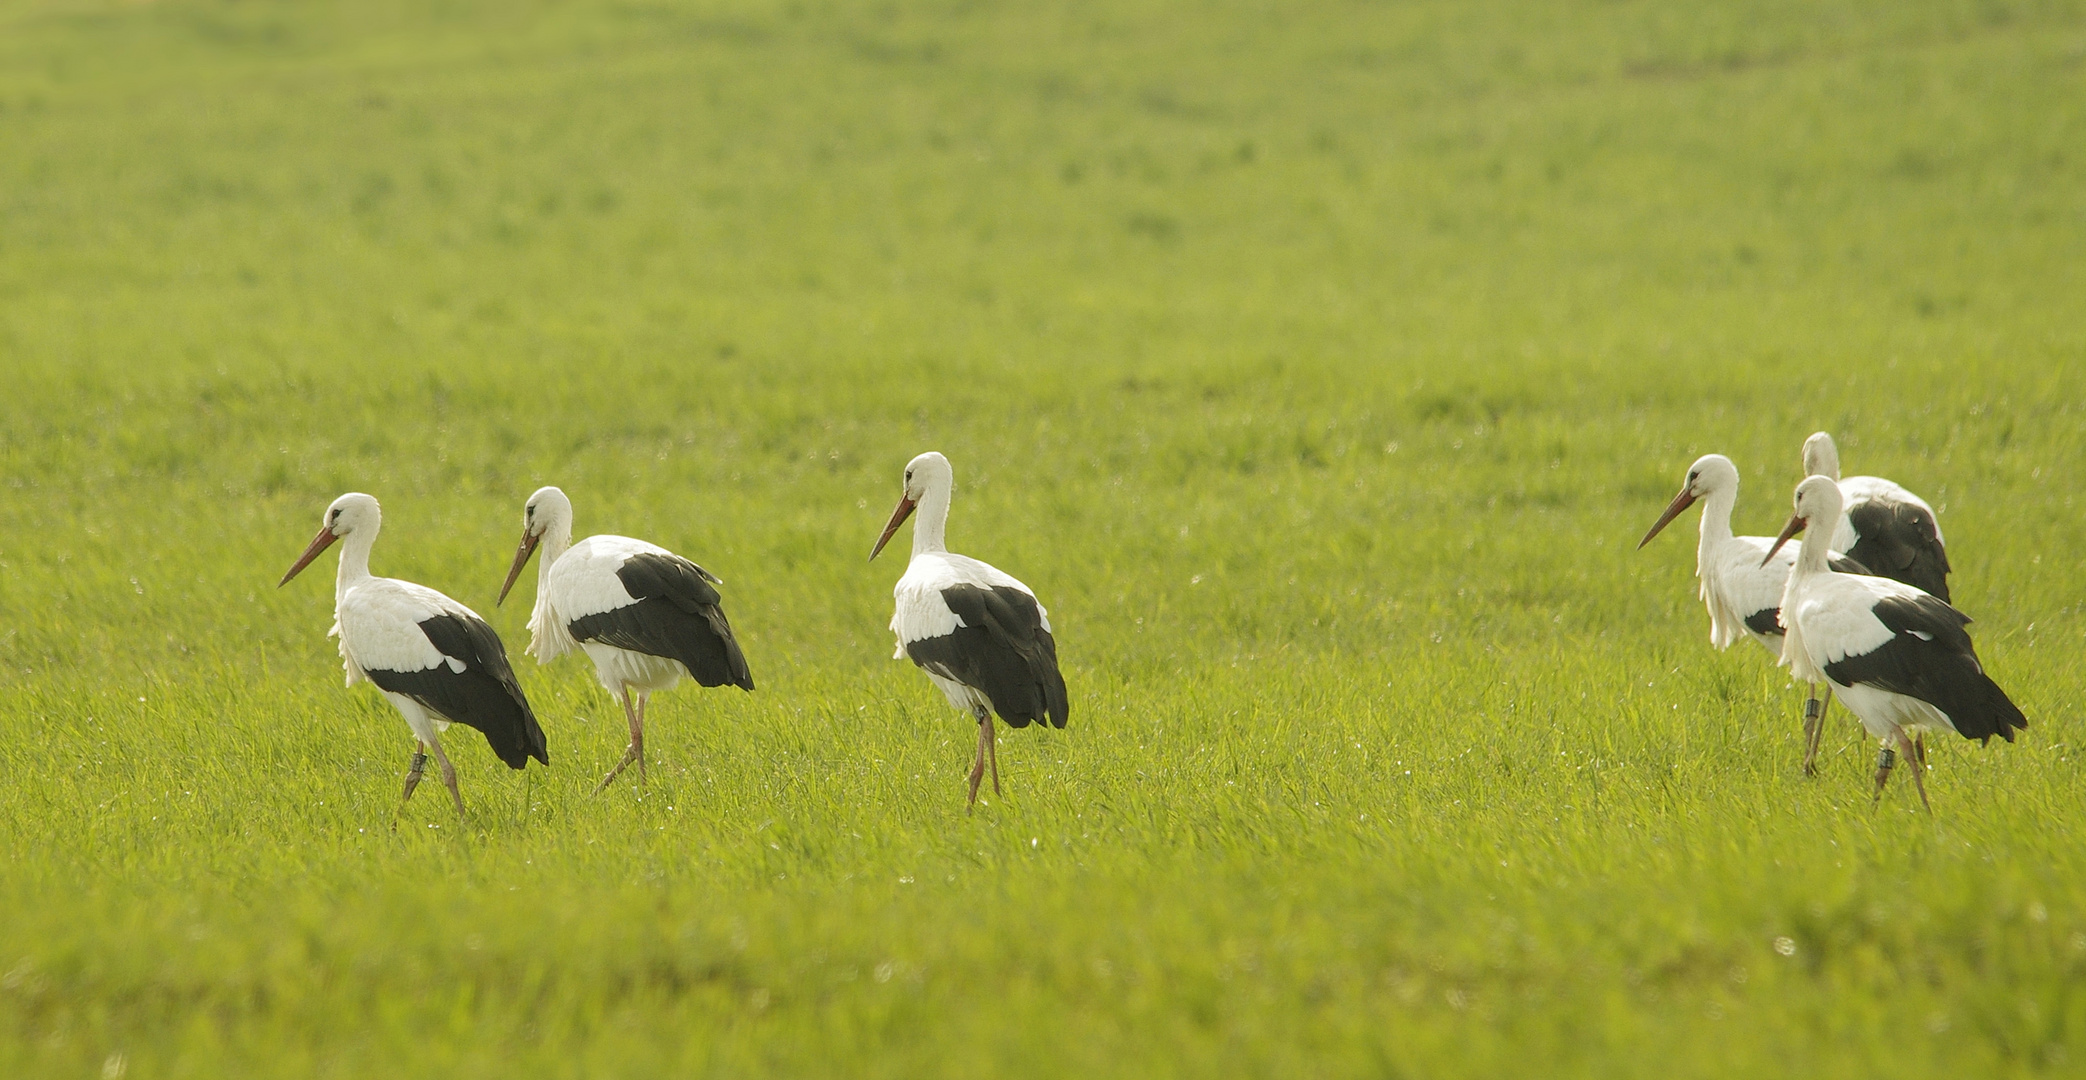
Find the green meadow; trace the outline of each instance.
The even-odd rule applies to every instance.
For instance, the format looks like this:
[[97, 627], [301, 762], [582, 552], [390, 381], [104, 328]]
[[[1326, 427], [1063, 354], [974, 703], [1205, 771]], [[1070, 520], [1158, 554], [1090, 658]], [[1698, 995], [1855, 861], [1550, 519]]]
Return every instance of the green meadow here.
[[[0, 1075], [68, 1077], [383, 1076], [2033, 1076], [2086, 1069], [2086, 786], [2079, 761], [2086, 659], [2086, 4], [2035, 0], [1176, 3], [0, 1]], [[1980, 656], [2032, 719], [2017, 745], [1935, 742], [1929, 818], [1901, 774], [1871, 803], [1872, 743], [1836, 708], [1817, 778], [1800, 774], [1799, 690], [1752, 644], [1715, 653], [1692, 577], [1695, 512], [1634, 550], [1699, 453], [1740, 464], [1739, 532], [1773, 535], [1787, 516], [1805, 435], [1835, 431], [1849, 472], [1889, 475], [1935, 502]], [[534, 573], [495, 609], [528, 493], [550, 482], [572, 495], [578, 528], [658, 541], [717, 572], [758, 692], [681, 687], [652, 701], [648, 781], [588, 794], [626, 741], [621, 711], [576, 657], [545, 668], [522, 655]], [[356, 489], [383, 500], [374, 570], [441, 588], [493, 621], [549, 736], [552, 766], [512, 773], [466, 728], [446, 738], [470, 813], [460, 823], [437, 784], [398, 804], [412, 735], [370, 686], [345, 691], [330, 626], [332, 554], [278, 590], [330, 499]], [[931, 448], [956, 464], [950, 543], [1027, 581], [1050, 609], [1073, 702], [1067, 730], [1002, 732], [1003, 795], [963, 810], [974, 730], [894, 648], [886, 623], [911, 532], [867, 563], [909, 457]]]

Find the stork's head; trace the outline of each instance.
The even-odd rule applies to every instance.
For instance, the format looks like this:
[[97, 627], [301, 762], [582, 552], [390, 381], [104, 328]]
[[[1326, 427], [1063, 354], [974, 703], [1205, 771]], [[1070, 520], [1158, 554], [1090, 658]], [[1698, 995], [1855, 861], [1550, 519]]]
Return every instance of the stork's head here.
[[1836, 446], [1832, 437], [1828, 432], [1820, 431], [1808, 437], [1803, 446], [1803, 466], [1806, 476], [1823, 476], [1836, 480], [1841, 476], [1841, 469]]
[[1690, 467], [1681, 490], [1672, 500], [1662, 515], [1640, 541], [1639, 550], [1647, 544], [1675, 518], [1696, 501], [1719, 491], [1735, 491], [1739, 482], [1739, 472], [1729, 458], [1719, 454], [1710, 454], [1697, 459]]
[[524, 532], [539, 538], [559, 524], [569, 524], [572, 519], [573, 512], [570, 500], [557, 486], [545, 486], [533, 493], [525, 504], [524, 513]]
[[929, 492], [938, 490], [945, 495], [953, 489], [953, 469], [947, 458], [939, 452], [929, 451], [915, 457], [906, 466], [901, 497], [870, 555], [871, 561], [877, 556], [902, 524]]
[[524, 532], [509, 572], [500, 590], [496, 604], [503, 604], [507, 595], [546, 534], [557, 529], [569, 530], [573, 515], [571, 503], [565, 494], [556, 486], [545, 486], [533, 493], [524, 505]]
[[1788, 540], [1804, 530], [1814, 521], [1833, 523], [1837, 521], [1842, 509], [1842, 495], [1836, 480], [1826, 475], [1814, 475], [1805, 479], [1796, 489], [1793, 514], [1775, 541], [1761, 565], [1765, 565]]
[[331, 544], [358, 531], [375, 532], [381, 525], [381, 512], [377, 499], [367, 494], [351, 492], [336, 499], [328, 508], [322, 520], [322, 526], [302, 555], [279, 582], [279, 588], [293, 578]]

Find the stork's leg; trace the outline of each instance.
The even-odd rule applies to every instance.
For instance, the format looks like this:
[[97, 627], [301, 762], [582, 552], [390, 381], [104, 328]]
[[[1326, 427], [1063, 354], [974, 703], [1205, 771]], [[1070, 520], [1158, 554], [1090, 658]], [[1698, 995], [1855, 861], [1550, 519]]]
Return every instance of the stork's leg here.
[[631, 748], [636, 753], [636, 763], [640, 773], [640, 785], [646, 784], [647, 780], [646, 766], [643, 750], [643, 730], [650, 691], [643, 691], [638, 694], [636, 701], [636, 724], [633, 728]]
[[1886, 746], [1880, 749], [1876, 762], [1874, 801], [1880, 802], [1880, 798], [1895, 763], [1895, 753], [1890, 747]]
[[1805, 705], [1804, 731], [1806, 748], [1803, 763], [1803, 773], [1807, 776], [1815, 776], [1815, 760], [1821, 743], [1824, 713], [1830, 699], [1820, 700], [1814, 683]]
[[416, 741], [416, 750], [410, 761], [409, 769], [405, 777], [401, 803], [409, 801], [423, 777], [425, 764], [429, 756], [426, 752], [425, 744]]
[[[974, 811], [978, 790], [987, 766], [987, 761], [994, 735], [990, 710], [978, 708], [976, 712], [979, 718], [979, 738], [974, 765], [968, 776], [968, 795], [967, 812]], [[995, 781], [997, 794], [996, 762], [995, 764]]]
[[989, 716], [983, 723], [989, 734], [987, 741], [988, 757], [995, 796], [1004, 797], [997, 770], [996, 751], [996, 728]]
[[626, 685], [620, 696], [631, 732], [631, 742], [621, 760], [600, 783], [593, 793], [598, 795], [628, 766], [634, 761], [640, 762], [640, 774], [643, 775], [642, 756], [642, 719]]
[[1928, 765], [1924, 741], [1924, 731], [1915, 735], [1914, 742], [1918, 762], [1923, 770]]
[[1901, 751], [1908, 760], [1924, 808], [1931, 815], [1931, 805], [1925, 792], [1923, 775], [1926, 770], [1922, 748], [1915, 745], [1912, 739], [1901, 728], [1894, 732]]
[[455, 772], [438, 739], [431, 739], [428, 743], [440, 768], [443, 781], [451, 794], [460, 819], [464, 819], [465, 813]]

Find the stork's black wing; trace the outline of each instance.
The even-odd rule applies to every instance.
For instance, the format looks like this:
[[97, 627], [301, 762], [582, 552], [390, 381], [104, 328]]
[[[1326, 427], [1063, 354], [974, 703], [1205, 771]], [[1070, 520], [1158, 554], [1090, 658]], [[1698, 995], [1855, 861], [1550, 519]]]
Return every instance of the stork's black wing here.
[[701, 686], [735, 685], [749, 691], [755, 689], [749, 668], [721, 606], [721, 596], [712, 583], [717, 579], [689, 560], [671, 554], [643, 553], [629, 557], [616, 572], [635, 604], [572, 620], [567, 629], [577, 641], [595, 641], [636, 652], [679, 660]]
[[480, 730], [501, 760], [515, 770], [523, 768], [530, 756], [548, 765], [547, 740], [511, 668], [499, 637], [485, 621], [458, 613], [442, 613], [416, 624], [448, 662], [420, 671], [365, 670], [372, 681], [383, 690], [407, 696], [442, 718]]
[[1964, 627], [1971, 620], [1934, 596], [1882, 598], [1872, 610], [1893, 636], [1874, 650], [1824, 665], [1827, 676], [1844, 686], [1865, 684], [1919, 699], [1941, 710], [1963, 737], [1986, 741], [1995, 734], [2011, 742], [2015, 730], [2027, 727], [2027, 719], [2004, 691], [1983, 672]]
[[1951, 569], [1933, 517], [1918, 505], [1894, 499], [1872, 498], [1853, 505], [1848, 512], [1849, 521], [1858, 537], [1856, 542], [1846, 554], [1872, 568], [1873, 573], [1912, 585], [1944, 601], [1950, 600], [1947, 577]]
[[1025, 727], [1034, 720], [1063, 728], [1070, 715], [1066, 689], [1058, 664], [1053, 636], [1043, 625], [1041, 610], [1033, 595], [1011, 587], [988, 588], [958, 584], [941, 590], [941, 597], [962, 623], [951, 633], [906, 644], [907, 655], [919, 666], [985, 693], [997, 714], [1013, 728]]
[[1859, 561], [1844, 554], [1834, 553], [1828, 553], [1828, 567], [1836, 572], [1864, 576], [1878, 576], [1865, 565]]

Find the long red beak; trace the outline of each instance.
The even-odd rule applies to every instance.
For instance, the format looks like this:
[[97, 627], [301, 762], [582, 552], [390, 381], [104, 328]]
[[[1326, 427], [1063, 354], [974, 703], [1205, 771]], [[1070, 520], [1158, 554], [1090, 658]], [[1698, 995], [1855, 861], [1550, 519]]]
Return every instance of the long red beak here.
[[321, 553], [338, 539], [332, 532], [329, 526], [322, 526], [303, 554], [281, 579], [278, 584], [279, 589], [295, 577]]
[[1670, 503], [1662, 515], [1645, 535], [1637, 546], [1639, 550], [1647, 544], [1673, 520], [1697, 499], [1688, 488], [1684, 488]]
[[1803, 517], [1793, 515], [1778, 536], [1761, 563], [1764, 568], [1778, 550], [1792, 537], [1806, 528], [1808, 522]]
[[875, 545], [869, 557], [872, 562], [903, 523], [915, 509], [916, 503], [908, 497], [901, 497], [881, 535]]
[[499, 593], [496, 606], [501, 605], [525, 567], [540, 542], [540, 537], [532, 534], [526, 529], [510, 569]]

